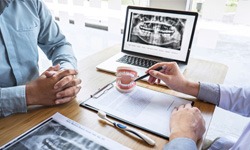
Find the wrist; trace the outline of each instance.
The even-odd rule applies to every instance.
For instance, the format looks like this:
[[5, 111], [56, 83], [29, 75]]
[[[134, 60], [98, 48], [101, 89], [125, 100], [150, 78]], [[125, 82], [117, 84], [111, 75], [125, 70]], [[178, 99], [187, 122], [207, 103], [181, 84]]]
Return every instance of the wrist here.
[[32, 96], [32, 86], [29, 84], [28, 83], [25, 87], [26, 101], [27, 107], [29, 105], [33, 105], [34, 104]]
[[186, 94], [191, 95], [195, 97], [199, 96], [198, 95], [199, 90], [199, 86], [200, 86], [198, 82], [194, 82], [186, 80], [185, 82], [184, 80], [184, 85], [182, 89], [179, 91]]

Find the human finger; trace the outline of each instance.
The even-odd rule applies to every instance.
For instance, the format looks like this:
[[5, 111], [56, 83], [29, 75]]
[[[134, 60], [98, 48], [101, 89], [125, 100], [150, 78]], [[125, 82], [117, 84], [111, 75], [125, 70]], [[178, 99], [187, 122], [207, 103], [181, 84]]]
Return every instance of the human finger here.
[[49, 67], [46, 71], [56, 71], [60, 70], [60, 64], [57, 64], [57, 65]]
[[169, 80], [169, 76], [165, 74], [158, 71], [152, 70], [150, 70], [149, 73], [150, 75], [157, 79], [164, 80], [162, 81]]
[[82, 80], [78, 78], [74, 78], [73, 80], [66, 85], [66, 88], [80, 85], [82, 81]]
[[[63, 89], [68, 88], [73, 86], [77, 86], [77, 85], [81, 84], [82, 80], [81, 82], [81, 79], [73, 77], [74, 76], [70, 76], [72, 77], [64, 78], [55, 84], [54, 89], [58, 89], [62, 88]], [[68, 79], [71, 78], [73, 79]]]
[[159, 79], [157, 79], [157, 84], [160, 84], [161, 80]]
[[178, 110], [180, 110], [186, 107], [184, 106], [186, 105], [180, 105], [178, 108]]
[[67, 88], [62, 91], [61, 91], [56, 94], [56, 98], [57, 98], [60, 99], [58, 98], [68, 97], [72, 97], [77, 95], [81, 88], [81, 86], [75, 86]]
[[188, 103], [187, 105], [186, 103], [184, 107], [187, 108], [192, 108], [192, 107], [191, 103]]
[[73, 75], [69, 75], [62, 78], [62, 79], [57, 82], [54, 86], [54, 89], [62, 88], [64, 86], [74, 79], [74, 76]]
[[178, 111], [178, 108], [176, 107], [175, 106], [172, 112], [173, 113]]
[[56, 74], [58, 72], [54, 71], [45, 71], [44, 74], [47, 78], [49, 78]]
[[155, 77], [151, 76], [149, 76], [148, 82], [151, 84], [155, 83], [156, 79]]
[[73, 75], [77, 75], [78, 73], [78, 71], [73, 69], [68, 69], [66, 70], [61, 70], [56, 76], [60, 79], [64, 78], [66, 76]]
[[154, 65], [148, 68], [149, 69], [145, 72], [148, 73], [149, 73], [150, 70], [153, 70], [159, 67], [163, 66], [163, 64], [162, 63], [158, 63]]
[[46, 75], [44, 76], [49, 77], [53, 76], [53, 73], [49, 71], [59, 71], [60, 69], [60, 65], [58, 64], [59, 65], [49, 67], [49, 68], [42, 73], [41, 76]]
[[63, 104], [68, 102], [74, 99], [76, 97], [65, 97], [63, 98], [57, 99], [55, 102], [55, 104], [59, 105], [57, 104]]
[[[147, 74], [148, 72], [150, 75], [148, 81], [150, 84], [157, 83], [155, 84], [160, 84], [160, 82], [161, 80], [156, 78], [149, 73], [151, 70], [148, 70]], [[162, 69], [157, 72], [159, 72], [164, 73], [166, 68], [168, 68], [164, 65], [160, 67], [162, 67]], [[160, 65], [162, 64], [160, 64], [158, 65], [157, 65], [151, 68], [154, 68]], [[156, 71], [155, 69], [154, 71]]]

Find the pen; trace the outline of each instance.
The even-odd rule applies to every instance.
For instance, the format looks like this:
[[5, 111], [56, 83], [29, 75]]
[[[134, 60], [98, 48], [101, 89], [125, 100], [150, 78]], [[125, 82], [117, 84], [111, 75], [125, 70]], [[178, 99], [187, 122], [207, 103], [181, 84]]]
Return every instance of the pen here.
[[[149, 74], [148, 72], [147, 74], [146, 74], [135, 79], [134, 82], [135, 82], [144, 78], [150, 75]], [[153, 70], [159, 71], [163, 69], [162, 67], [163, 66], [159, 67]]]

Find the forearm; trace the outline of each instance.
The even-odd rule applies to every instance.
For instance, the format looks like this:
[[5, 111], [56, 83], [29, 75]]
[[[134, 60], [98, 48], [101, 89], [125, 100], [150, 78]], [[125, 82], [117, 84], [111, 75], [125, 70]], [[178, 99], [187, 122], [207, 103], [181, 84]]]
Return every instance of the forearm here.
[[27, 108], [25, 96], [25, 86], [15, 86], [17, 87], [1, 88], [0, 91], [0, 117], [5, 117], [15, 113], [27, 112]]
[[183, 87], [182, 85], [180, 89], [177, 89], [178, 92], [179, 90], [179, 92], [194, 96], [194, 97], [198, 97], [196, 96], [198, 95], [200, 86], [198, 82], [194, 82], [186, 80], [186, 81], [183, 82]]
[[77, 69], [77, 61], [74, 55], [71, 45], [68, 45], [66, 44], [62, 46], [57, 48], [58, 49], [55, 49], [51, 58], [53, 62], [53, 66], [54, 65], [60, 64], [60, 69]]
[[65, 37], [60, 30], [59, 26], [57, 24], [54, 20], [49, 10], [46, 6], [42, 1], [38, 1], [37, 8], [38, 6], [39, 13], [38, 13], [40, 20], [40, 22], [42, 22], [39, 33], [38, 40], [38, 44], [39, 46], [50, 60], [52, 60], [54, 66], [55, 65], [60, 64], [62, 70], [63, 69], [76, 69], [77, 67], [77, 63], [71, 44], [67, 41]]

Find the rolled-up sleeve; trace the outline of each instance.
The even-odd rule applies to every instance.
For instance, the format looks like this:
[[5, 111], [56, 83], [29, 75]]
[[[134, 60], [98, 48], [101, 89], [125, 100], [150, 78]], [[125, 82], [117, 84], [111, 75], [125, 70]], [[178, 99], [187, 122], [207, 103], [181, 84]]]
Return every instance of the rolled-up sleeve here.
[[17, 87], [1, 88], [0, 89], [0, 115], [1, 117], [5, 117], [15, 113], [22, 113], [27, 112], [27, 108], [25, 94], [25, 86], [15, 86]]

